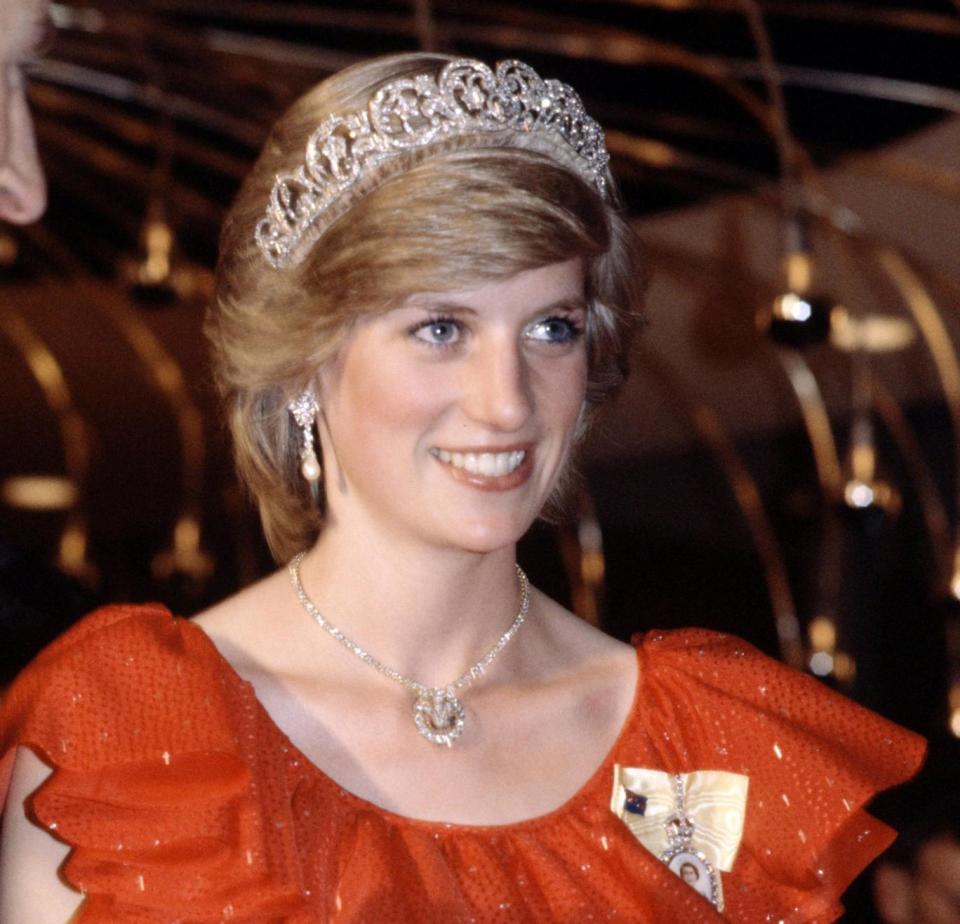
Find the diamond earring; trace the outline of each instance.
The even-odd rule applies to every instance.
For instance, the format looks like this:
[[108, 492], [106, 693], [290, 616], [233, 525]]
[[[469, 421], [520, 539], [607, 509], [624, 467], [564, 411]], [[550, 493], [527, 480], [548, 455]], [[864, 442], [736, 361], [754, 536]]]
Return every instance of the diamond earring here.
[[288, 407], [302, 433], [301, 462], [300, 471], [305, 480], [313, 487], [322, 478], [322, 468], [314, 447], [314, 426], [319, 407], [315, 392], [312, 386], [304, 390]]

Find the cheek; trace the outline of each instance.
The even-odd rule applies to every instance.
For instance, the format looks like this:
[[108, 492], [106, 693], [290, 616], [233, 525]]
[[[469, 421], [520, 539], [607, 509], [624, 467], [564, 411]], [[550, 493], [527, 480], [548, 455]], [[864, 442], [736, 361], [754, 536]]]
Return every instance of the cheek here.
[[548, 419], [557, 424], [573, 430], [581, 412], [586, 395], [587, 365], [585, 356], [571, 358], [571, 362], [542, 382], [541, 387], [540, 405]]
[[408, 364], [385, 362], [382, 355], [353, 357], [344, 367], [338, 384], [336, 405], [341, 409], [341, 430], [349, 427], [348, 434], [363, 435], [365, 443], [387, 443], [396, 438], [404, 438], [424, 432], [442, 411], [450, 387], [442, 375], [432, 375], [422, 369], [411, 369]]

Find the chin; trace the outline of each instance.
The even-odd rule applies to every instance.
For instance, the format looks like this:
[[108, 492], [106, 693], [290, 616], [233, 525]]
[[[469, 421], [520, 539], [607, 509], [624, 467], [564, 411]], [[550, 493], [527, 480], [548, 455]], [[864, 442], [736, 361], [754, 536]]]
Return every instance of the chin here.
[[496, 551], [516, 544], [532, 525], [532, 519], [521, 522], [514, 517], [502, 520], [485, 518], [463, 523], [451, 540], [451, 544], [467, 551], [483, 554]]

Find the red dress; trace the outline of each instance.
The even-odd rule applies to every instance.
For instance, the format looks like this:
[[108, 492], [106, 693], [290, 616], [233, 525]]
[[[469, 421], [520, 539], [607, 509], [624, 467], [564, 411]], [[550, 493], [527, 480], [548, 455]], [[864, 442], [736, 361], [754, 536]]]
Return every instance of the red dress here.
[[[77, 920], [83, 924], [250, 922], [404, 922], [685, 922], [828, 922], [842, 913], [838, 898], [852, 878], [892, 840], [893, 832], [861, 809], [873, 793], [911, 777], [923, 757], [924, 741], [731, 637], [698, 629], [636, 638], [639, 672], [634, 708], [609, 756], [574, 797], [547, 815], [510, 825], [464, 826], [404, 819], [345, 791], [298, 752], [199, 627], [157, 606], [114, 606], [91, 614], [47, 649], [24, 671], [3, 702], [0, 722], [0, 796], [6, 793], [15, 745], [30, 747], [56, 770], [28, 802], [34, 819], [72, 849], [61, 873], [87, 896]], [[719, 770], [750, 778], [742, 829], [732, 869], [721, 874], [725, 905], [722, 913], [651, 853], [611, 809], [615, 765], [679, 774]]]

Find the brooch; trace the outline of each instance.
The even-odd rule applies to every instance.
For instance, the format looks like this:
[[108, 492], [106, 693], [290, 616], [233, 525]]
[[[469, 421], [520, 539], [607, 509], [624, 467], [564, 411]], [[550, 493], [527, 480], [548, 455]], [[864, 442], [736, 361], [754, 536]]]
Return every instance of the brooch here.
[[696, 771], [685, 774], [671, 774], [653, 769], [625, 767], [615, 764], [611, 810], [624, 822], [640, 843], [667, 865], [670, 869], [722, 912], [724, 905], [721, 872], [730, 872], [742, 837], [749, 777], [721, 771]]

